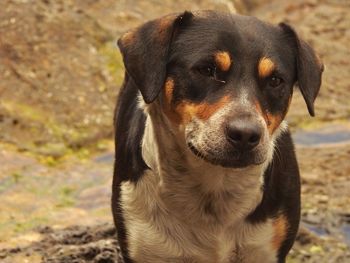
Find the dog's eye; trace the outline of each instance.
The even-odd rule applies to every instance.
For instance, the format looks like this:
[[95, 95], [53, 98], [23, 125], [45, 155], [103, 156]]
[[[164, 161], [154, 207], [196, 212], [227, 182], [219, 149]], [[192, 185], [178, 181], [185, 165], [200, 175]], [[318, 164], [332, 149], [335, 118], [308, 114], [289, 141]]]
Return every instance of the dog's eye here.
[[208, 65], [210, 66], [206, 66], [198, 68], [198, 72], [202, 75], [204, 76], [216, 78], [216, 66], [212, 65]]
[[200, 74], [204, 76], [209, 77], [215, 80], [216, 81], [223, 83], [225, 83], [225, 81], [221, 79], [222, 77], [221, 75], [220, 77], [220, 72], [218, 72], [217, 67], [214, 65], [205, 65], [207, 66], [200, 67], [197, 69], [199, 73]]
[[268, 81], [268, 85], [271, 87], [275, 88], [280, 86], [283, 82], [283, 79], [280, 78], [275, 76], [272, 76]]

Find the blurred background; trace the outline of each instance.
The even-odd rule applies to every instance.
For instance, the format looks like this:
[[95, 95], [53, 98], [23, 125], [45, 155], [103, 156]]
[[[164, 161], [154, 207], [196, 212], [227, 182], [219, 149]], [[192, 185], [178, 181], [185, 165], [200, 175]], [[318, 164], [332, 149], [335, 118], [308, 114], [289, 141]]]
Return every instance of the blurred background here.
[[123, 32], [147, 20], [171, 13], [185, 10], [212, 9], [236, 12], [248, 15], [253, 15], [271, 23], [288, 22], [315, 48], [325, 64], [325, 70], [320, 94], [316, 101], [316, 118], [310, 117], [300, 94], [297, 90], [289, 113], [288, 120], [296, 142], [296, 148], [302, 175], [302, 221], [300, 234], [287, 262], [350, 262], [350, 139], [350, 0], [269, 1], [265, 0], [149, 0], [0, 0], [0, 262], [117, 262], [117, 253], [110, 209], [110, 201], [113, 158], [113, 113], [115, 101], [123, 76], [123, 67], [120, 54], [114, 43]]

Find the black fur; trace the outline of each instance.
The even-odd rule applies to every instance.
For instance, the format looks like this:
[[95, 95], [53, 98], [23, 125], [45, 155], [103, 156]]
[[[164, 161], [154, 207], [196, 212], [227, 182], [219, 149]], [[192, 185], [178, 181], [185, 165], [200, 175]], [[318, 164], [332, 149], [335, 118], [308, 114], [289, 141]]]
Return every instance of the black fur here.
[[[123, 56], [126, 69], [125, 80], [120, 93], [115, 114], [115, 126], [116, 154], [113, 183], [112, 206], [114, 220], [118, 230], [118, 236], [125, 263], [132, 263], [128, 251], [128, 239], [120, 206], [120, 186], [122, 182], [129, 181], [136, 184], [148, 168], [141, 156], [141, 143], [145, 126], [145, 114], [138, 108], [137, 95], [139, 90], [146, 103], [151, 103], [158, 97], [168, 75], [177, 81], [171, 104], [175, 104], [184, 100], [195, 102], [213, 102], [228, 94], [235, 98], [243, 91], [248, 93], [250, 98], [256, 98], [265, 111], [284, 117], [288, 107], [288, 102], [293, 92], [293, 86], [297, 82], [307, 105], [310, 115], [314, 115], [314, 102], [320, 87], [323, 68], [310, 46], [300, 39], [292, 28], [285, 24], [274, 26], [262, 22], [254, 18], [211, 12], [204, 17], [197, 17], [188, 12], [178, 15], [166, 16], [168, 26], [159, 28], [162, 24], [160, 19], [149, 22], [135, 30], [129, 39], [121, 38], [118, 43]], [[285, 239], [278, 252], [278, 262], [283, 263], [295, 239], [299, 223], [300, 213], [300, 187], [298, 166], [290, 133], [285, 131], [277, 140], [273, 159], [264, 175], [263, 200], [246, 219], [253, 224], [263, 222], [282, 213], [288, 219], [288, 229]], [[209, 78], [201, 73], [203, 68], [213, 65], [212, 53], [218, 50], [224, 50], [232, 54], [234, 66], [227, 72], [217, 72], [214, 78]], [[270, 77], [261, 80], [256, 69], [259, 59], [264, 56], [270, 57], [279, 65], [274, 74], [283, 79], [282, 86], [277, 89], [270, 86]], [[211, 214], [213, 209], [209, 200], [202, 209]]]
[[301, 40], [293, 29], [288, 25], [284, 23], [279, 24], [285, 32], [290, 36], [295, 48], [296, 53], [297, 75], [298, 82], [300, 90], [304, 98], [307, 105], [308, 110], [311, 116], [315, 116], [314, 107], [314, 102], [318, 94], [321, 84], [321, 77], [324, 67], [322, 63], [317, 59], [315, 54], [313, 50], [305, 41]]
[[129, 257], [127, 246], [127, 236], [119, 200], [120, 196], [120, 184], [124, 181], [131, 181], [135, 184], [142, 175], [144, 171], [148, 168], [141, 156], [141, 142], [144, 131], [145, 121], [145, 116], [142, 110], [138, 108], [136, 99], [138, 91], [137, 87], [126, 73], [124, 83], [121, 89], [117, 105], [115, 117], [115, 161], [113, 182], [112, 191], [112, 210], [115, 224], [117, 226], [118, 239], [124, 259], [125, 263], [132, 263]]

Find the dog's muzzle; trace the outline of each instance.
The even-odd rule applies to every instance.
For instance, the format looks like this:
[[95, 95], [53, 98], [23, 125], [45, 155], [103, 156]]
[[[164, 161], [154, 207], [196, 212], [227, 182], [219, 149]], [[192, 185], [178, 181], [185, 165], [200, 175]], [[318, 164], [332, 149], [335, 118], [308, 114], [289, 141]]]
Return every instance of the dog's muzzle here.
[[195, 155], [213, 164], [231, 168], [241, 168], [253, 165], [259, 165], [266, 161], [268, 150], [266, 132], [264, 129], [262, 122], [252, 116], [246, 117], [237, 117], [233, 118], [229, 118], [222, 124], [218, 134], [217, 141], [213, 133], [209, 133], [210, 137], [200, 143], [196, 143], [195, 136], [190, 136], [193, 138], [188, 142], [188, 146]]

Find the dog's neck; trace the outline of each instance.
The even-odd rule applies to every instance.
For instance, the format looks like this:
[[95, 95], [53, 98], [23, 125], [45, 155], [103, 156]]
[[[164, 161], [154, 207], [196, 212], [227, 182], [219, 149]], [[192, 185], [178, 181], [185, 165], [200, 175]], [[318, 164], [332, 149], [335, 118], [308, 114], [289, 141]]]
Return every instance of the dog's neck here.
[[142, 154], [145, 161], [152, 171], [158, 183], [158, 192], [164, 205], [171, 211], [178, 211], [184, 218], [188, 217], [188, 222], [199, 222], [196, 220], [201, 220], [208, 221], [212, 220], [223, 223], [232, 221], [230, 214], [234, 213], [233, 217], [237, 219], [242, 218], [249, 214], [258, 204], [261, 200], [262, 196], [261, 190], [263, 181], [263, 173], [266, 165], [253, 166], [246, 168], [234, 169], [213, 165], [201, 159], [193, 154], [186, 145], [184, 133], [181, 129], [174, 129], [166, 118], [156, 105], [148, 107], [146, 112], [147, 117], [144, 135], [142, 145]]

